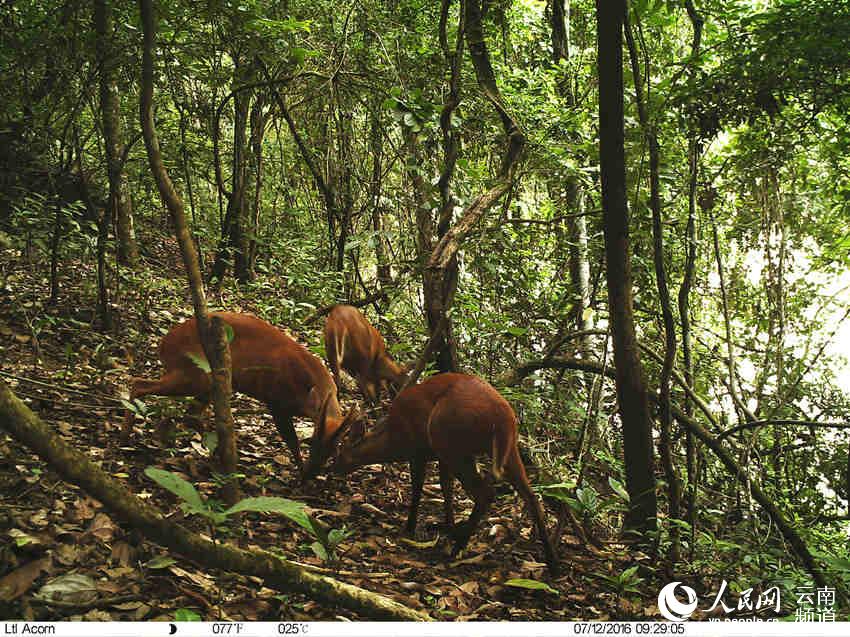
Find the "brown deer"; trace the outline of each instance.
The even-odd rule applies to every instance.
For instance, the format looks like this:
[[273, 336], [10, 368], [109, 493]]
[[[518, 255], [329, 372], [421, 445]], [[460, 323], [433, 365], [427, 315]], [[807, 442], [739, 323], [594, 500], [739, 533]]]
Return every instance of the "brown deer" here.
[[[253, 315], [229, 312], [215, 312], [232, 329], [233, 337], [230, 343], [233, 389], [263, 402], [267, 405], [281, 436], [291, 452], [297, 469], [304, 479], [316, 476], [335, 444], [336, 436], [358, 417], [355, 409], [343, 418], [334, 382], [321, 360], [283, 332], [267, 322]], [[174, 326], [163, 338], [159, 347], [159, 356], [165, 371], [159, 380], [132, 378], [131, 400], [147, 395], [180, 396], [194, 396], [203, 406], [209, 402], [210, 377], [195, 361], [204, 358], [195, 318]], [[315, 426], [308, 465], [303, 467], [298, 438], [292, 420], [299, 416], [311, 419]], [[128, 411], [125, 423], [125, 435], [129, 433], [133, 418], [132, 412]]]
[[407, 378], [403, 368], [394, 362], [387, 352], [384, 338], [357, 308], [346, 305], [337, 305], [327, 316], [324, 329], [324, 341], [330, 368], [337, 386], [341, 388], [340, 369], [344, 369], [355, 378], [362, 393], [369, 402], [376, 404], [381, 387], [388, 384], [397, 392]]
[[[332, 466], [332, 471], [347, 474], [357, 467], [377, 463], [405, 461], [410, 463], [412, 494], [406, 529], [411, 535], [415, 530], [418, 510], [423, 487], [426, 462], [437, 459], [440, 466], [440, 479], [444, 497], [444, 512], [454, 540], [453, 555], [464, 548], [481, 520], [487, 513], [495, 496], [494, 488], [480, 476], [475, 463], [476, 455], [488, 454], [491, 458], [493, 477], [510, 482], [526, 504], [542, 544], [545, 558], [551, 572], [557, 572], [558, 566], [554, 549], [546, 529], [543, 507], [531, 489], [517, 446], [517, 418], [509, 403], [488, 383], [474, 376], [456, 373], [444, 373], [432, 377], [420, 384], [411, 386], [400, 392], [391, 405], [388, 416], [372, 433], [365, 434], [362, 421], [352, 428]], [[453, 526], [452, 479], [456, 475], [475, 504], [468, 521]]]

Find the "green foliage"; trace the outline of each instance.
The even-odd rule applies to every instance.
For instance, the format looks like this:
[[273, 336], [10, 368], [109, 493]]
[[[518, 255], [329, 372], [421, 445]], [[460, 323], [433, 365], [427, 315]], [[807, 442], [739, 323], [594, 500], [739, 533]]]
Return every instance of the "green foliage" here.
[[[146, 475], [160, 486], [177, 496], [181, 501], [181, 509], [188, 515], [199, 515], [205, 518], [214, 529], [227, 523], [233, 515], [246, 512], [275, 513], [282, 515], [300, 527], [316, 540], [309, 546], [316, 556], [327, 562], [337, 561], [339, 546], [352, 534], [344, 528], [340, 529], [329, 529], [314, 517], [308, 514], [304, 504], [281, 497], [265, 496], [244, 498], [229, 508], [222, 510], [217, 502], [203, 499], [193, 485], [175, 473], [149, 466], [145, 471]], [[164, 566], [153, 566], [149, 564], [149, 568], [161, 568]]]
[[313, 528], [309, 517], [304, 510], [304, 505], [285, 498], [275, 497], [260, 497], [246, 498], [224, 510], [220, 510], [216, 503], [204, 500], [196, 490], [193, 485], [175, 473], [149, 466], [144, 473], [152, 480], [181, 499], [181, 509], [188, 515], [200, 515], [207, 519], [213, 526], [219, 526], [225, 523], [233, 514], [250, 511], [264, 513], [279, 513], [311, 532]]
[[184, 355], [188, 358], [200, 369], [204, 372], [208, 374], [212, 372], [209, 362], [203, 354], [199, 354], [192, 352], [187, 351]]
[[63, 260], [76, 258], [87, 259], [93, 255], [97, 231], [96, 223], [82, 219], [84, 207], [81, 202], [62, 204], [51, 200], [41, 193], [33, 192], [23, 197], [14, 207], [11, 215], [7, 221], [11, 246], [18, 250], [29, 260], [50, 259], [52, 242], [58, 237], [58, 256]]
[[513, 587], [531, 590], [540, 590], [557, 595], [559, 595], [558, 591], [546, 583], [537, 580], [517, 578], [519, 579], [512, 579], [505, 581], [505, 585]]
[[182, 622], [191, 621], [201, 621], [203, 620], [202, 616], [193, 610], [184, 608], [179, 608], [174, 613], [174, 620]]
[[310, 548], [316, 556], [326, 562], [335, 562], [338, 558], [338, 549], [340, 544], [350, 537], [351, 531], [346, 530], [345, 527], [338, 529], [331, 529], [327, 531], [318, 524], [314, 524], [311, 531], [318, 540], [310, 544]]
[[627, 593], [635, 594], [639, 594], [643, 592], [643, 587], [644, 579], [638, 575], [639, 566], [635, 565], [626, 569], [615, 575], [611, 575], [600, 573], [599, 576], [610, 586], [613, 591], [619, 595], [623, 595]]

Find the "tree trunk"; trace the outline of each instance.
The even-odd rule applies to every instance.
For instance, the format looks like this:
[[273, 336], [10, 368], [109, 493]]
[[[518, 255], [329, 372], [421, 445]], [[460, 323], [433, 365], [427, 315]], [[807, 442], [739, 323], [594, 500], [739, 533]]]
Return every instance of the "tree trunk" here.
[[[580, 181], [575, 175], [571, 175], [566, 181], [567, 230], [567, 235], [569, 246], [569, 261], [570, 279], [574, 293], [573, 318], [575, 329], [581, 332], [594, 329], [590, 311], [591, 302], [589, 248], [585, 210], [585, 196]], [[590, 354], [589, 335], [578, 338], [578, 349], [585, 358]]]
[[391, 285], [392, 281], [391, 268], [384, 237], [382, 194], [382, 182], [383, 138], [379, 112], [380, 104], [375, 104], [370, 111], [370, 151], [372, 155], [372, 169], [370, 189], [370, 199], [372, 206], [372, 228], [374, 235], [374, 245], [376, 265], [376, 272], [379, 291], [385, 292]]
[[[448, 347], [443, 349], [443, 357], [437, 361], [441, 368], [456, 364], [456, 356], [448, 315], [457, 282], [457, 254], [461, 246], [480, 220], [500, 198], [510, 190], [525, 142], [525, 137], [516, 121], [506, 107], [496, 83], [495, 76], [484, 36], [481, 8], [477, 0], [465, 0], [463, 18], [465, 25], [464, 34], [480, 90], [495, 109], [501, 121], [507, 143], [498, 174], [493, 185], [469, 203], [457, 222], [440, 234], [425, 267], [426, 300], [429, 294], [437, 301], [432, 308], [434, 315], [429, 321], [432, 335], [439, 334], [442, 329]], [[424, 227], [420, 223], [420, 237]], [[449, 353], [454, 355], [449, 362]], [[445, 225], [445, 217], [440, 221]]]
[[59, 252], [64, 223], [63, 218], [61, 201], [59, 197], [56, 197], [53, 203], [55, 213], [54, 218], [54, 225], [51, 240], [50, 253], [51, 263], [50, 296], [47, 305], [53, 305], [58, 301], [59, 289], [59, 279], [58, 275], [59, 261]]
[[[233, 261], [234, 275], [240, 283], [248, 282], [252, 278], [249, 266], [249, 249], [246, 228], [247, 205], [246, 190], [247, 185], [246, 172], [246, 148], [248, 117], [251, 98], [251, 91], [239, 91], [234, 96], [234, 114], [231, 186], [218, 249], [209, 278], [221, 281], [226, 274], [229, 263]], [[234, 81], [235, 85], [243, 84], [245, 77], [244, 65], [237, 60]]]
[[569, 0], [551, 0], [549, 7], [549, 17], [551, 33], [552, 55], [553, 62], [556, 64], [562, 59], [566, 61], [570, 60], [569, 15]]
[[115, 68], [120, 60], [112, 43], [113, 33], [112, 9], [110, 0], [94, 0], [94, 17], [96, 36], [96, 46], [100, 75], [100, 105], [106, 155], [107, 171], [109, 183], [109, 212], [107, 221], [117, 223], [117, 250], [118, 262], [123, 265], [134, 266], [138, 259], [138, 248], [135, 237], [132, 208], [126, 174], [123, 169], [124, 146], [122, 140], [122, 130], [119, 95], [115, 78]]
[[[659, 449], [668, 489], [668, 516], [671, 521], [668, 530], [670, 540], [669, 561], [666, 566], [668, 575], [672, 576], [680, 556], [680, 535], [678, 522], [681, 517], [680, 506], [681, 497], [679, 477], [673, 460], [674, 454], [672, 434], [671, 395], [671, 377], [676, 355], [675, 323], [667, 280], [664, 249], [660, 186], [660, 150], [655, 122], [650, 117], [647, 106], [649, 86], [645, 98], [637, 51], [627, 10], [624, 14], [626, 39], [630, 56], [639, 118], [649, 150], [650, 207], [652, 215], [653, 260], [665, 334], [665, 352], [659, 382], [660, 434]], [[650, 71], [646, 68], [647, 77]]]
[[257, 240], [260, 230], [260, 218], [262, 206], [262, 199], [263, 145], [267, 117], [264, 111], [265, 101], [260, 93], [255, 98], [250, 117], [251, 131], [250, 144], [252, 152], [249, 167], [249, 171], [253, 178], [252, 209], [249, 232], [251, 236], [248, 249], [248, 261], [247, 265], [250, 278], [254, 276], [258, 244]]
[[[423, 163], [419, 150], [419, 141], [417, 135], [410, 131], [406, 131], [406, 146], [408, 154], [407, 172], [412, 188], [417, 224], [417, 247], [422, 269], [424, 309], [429, 334], [434, 340], [433, 351], [437, 368], [441, 373], [457, 370], [456, 349], [454, 345], [451, 319], [447, 312], [448, 308], [446, 304], [453, 297], [456, 278], [448, 278], [448, 287], [444, 287], [444, 279], [428, 267], [429, 259], [433, 253], [435, 226], [428, 194], [428, 185], [423, 176]], [[443, 329], [437, 329], [441, 324]]]
[[[686, 255], [685, 271], [678, 295], [678, 303], [682, 335], [683, 374], [687, 385], [694, 387], [694, 369], [691, 348], [690, 294], [693, 282], [696, 264], [696, 222], [697, 188], [699, 173], [699, 157], [702, 150], [699, 129], [694, 125], [688, 141], [688, 218], [685, 235]], [[687, 500], [688, 520], [690, 527], [690, 559], [694, 556], [697, 523], [696, 494], [698, 477], [696, 439], [689, 429], [686, 433]], [[693, 37], [691, 49], [692, 66], [690, 72], [692, 77], [696, 76], [697, 69], [696, 62], [700, 52], [702, 32], [704, 20], [697, 10], [692, 0], [685, 0], [686, 9], [693, 28]], [[689, 397], [685, 395], [684, 412], [689, 418], [693, 413], [693, 404]]]
[[229, 361], [229, 348], [222, 321], [210, 321], [196, 248], [187, 225], [183, 201], [175, 189], [163, 162], [153, 118], [153, 104], [154, 48], [156, 23], [151, 0], [139, 0], [144, 42], [140, 102], [140, 116], [149, 162], [161, 197], [171, 216], [189, 282], [201, 344], [211, 368], [211, 391], [218, 442], [216, 453], [218, 457], [220, 472], [227, 477], [222, 488], [222, 500], [232, 504], [239, 499], [239, 489], [236, 476], [237, 460], [234, 425], [230, 407], [231, 387], [231, 371]]
[[623, 3], [597, 0], [600, 159], [608, 292], [614, 351], [618, 404], [623, 430], [623, 441], [627, 490], [630, 496], [630, 507], [625, 520], [625, 528], [645, 534], [656, 529], [657, 508], [652, 441], [652, 426], [643, 368], [641, 362], [634, 328], [628, 210], [626, 192], [624, 133], [622, 31]]

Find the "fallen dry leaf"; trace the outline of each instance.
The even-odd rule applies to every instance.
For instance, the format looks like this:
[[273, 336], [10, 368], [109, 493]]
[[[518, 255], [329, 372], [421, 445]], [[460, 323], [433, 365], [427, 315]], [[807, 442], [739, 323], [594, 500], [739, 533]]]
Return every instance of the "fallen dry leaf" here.
[[95, 609], [88, 612], [82, 616], [83, 620], [88, 621], [112, 621], [113, 619], [111, 615], [107, 611]]
[[129, 611], [138, 609], [144, 605], [142, 601], [132, 601], [128, 602], [113, 604], [109, 607], [119, 610]]
[[112, 538], [116, 529], [114, 524], [109, 517], [104, 513], [97, 513], [90, 525], [88, 531], [97, 538], [105, 542], [109, 542]]
[[64, 566], [71, 566], [78, 562], [80, 554], [80, 550], [77, 544], [59, 544], [57, 548], [54, 551], [57, 561]]
[[96, 508], [99, 508], [99, 504], [93, 499], [88, 497], [84, 497], [79, 499], [74, 503], [74, 507], [71, 513], [72, 518], [80, 522], [90, 519], [94, 517]]
[[179, 577], [183, 577], [188, 579], [205, 590], [206, 591], [214, 590], [216, 587], [215, 583], [213, 579], [199, 572], [190, 572], [172, 564], [168, 569], [170, 572]]
[[83, 604], [90, 602], [97, 598], [98, 593], [96, 584], [92, 578], [86, 575], [78, 573], [69, 573], [52, 579], [43, 585], [35, 597], [48, 601], [62, 601]]
[[483, 562], [485, 558], [483, 553], [471, 557], [451, 562], [449, 566], [453, 568], [461, 565], [470, 564], [477, 564]]

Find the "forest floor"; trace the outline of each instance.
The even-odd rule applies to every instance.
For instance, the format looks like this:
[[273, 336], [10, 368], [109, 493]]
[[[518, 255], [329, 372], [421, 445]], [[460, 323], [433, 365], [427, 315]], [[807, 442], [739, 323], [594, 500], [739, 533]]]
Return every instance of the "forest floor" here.
[[[429, 472], [419, 519], [420, 533], [438, 542], [407, 543], [402, 533], [410, 491], [406, 464], [365, 467], [345, 478], [331, 475], [301, 486], [269, 415], [255, 402], [238, 395], [234, 404], [244, 496], [277, 495], [305, 503], [316, 517], [332, 527], [349, 531], [337, 561], [330, 565], [314, 555], [306, 532], [282, 516], [250, 513], [217, 532], [222, 540], [244, 547], [272, 549], [294, 561], [394, 599], [443, 620], [576, 620], [656, 617], [657, 584], [648, 576], [640, 590], [623, 590], [616, 578], [635, 563], [635, 553], [617, 542], [599, 541], [600, 548], [588, 547], [567, 532], [562, 535], [559, 548], [563, 575], [551, 578], [540, 559], [540, 548], [519, 497], [507, 486], [501, 488], [488, 518], [456, 561], [448, 557], [449, 542], [439, 527], [442, 501], [434, 467]], [[80, 489], [59, 479], [47, 464], [6, 435], [0, 434], [0, 619], [172, 620], [198, 616], [204, 620], [305, 620], [358, 619], [351, 611], [327, 607], [300, 595], [285, 595], [264, 586], [259, 579], [204, 569], [143, 538], [137, 531], [118, 526], [97, 502]], [[156, 442], [152, 426], [166, 417], [180, 421], [185, 402], [157, 397], [147, 401], [153, 412], [147, 423], [137, 418], [129, 446], [119, 442], [123, 409], [117, 399], [126, 395], [130, 375], [158, 377], [157, 344], [161, 334], [188, 314], [189, 304], [182, 299], [125, 299], [113, 335], [92, 329], [93, 300], [79, 291], [78, 280], [94, 280], [89, 268], [69, 268], [58, 303], [46, 308], [47, 282], [44, 273], [21, 262], [19, 255], [0, 250], [0, 378], [64, 439], [173, 520], [197, 532], [209, 533], [199, 517], [184, 517], [175, 498], [147, 478], [143, 470], [152, 465], [180, 474], [209, 499], [217, 494], [209, 457], [200, 434], [182, 426], [174, 448], [165, 449]], [[169, 263], [173, 280], [182, 280], [172, 246], [162, 246], [159, 266]], [[456, 484], [456, 519], [464, 519], [472, 505]], [[546, 583], [550, 589], [524, 589], [504, 584], [517, 577]], [[131, 365], [123, 342], [140, 342]], [[51, 587], [63, 593], [62, 602], [46, 602]], [[311, 434], [312, 425], [305, 421], [298, 428], [302, 440]], [[342, 395], [346, 409], [356, 398], [350, 390]], [[549, 510], [549, 526], [554, 526], [555, 514]]]

